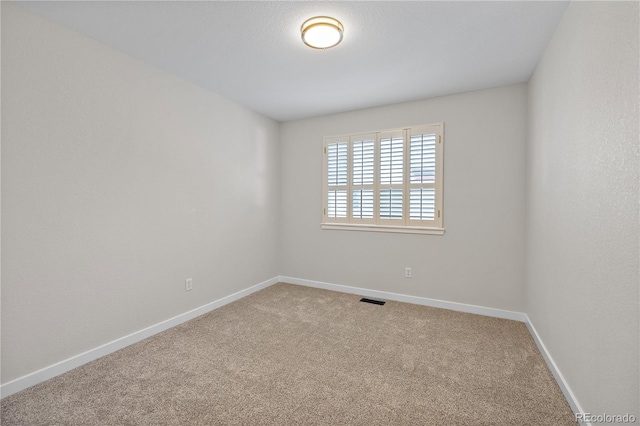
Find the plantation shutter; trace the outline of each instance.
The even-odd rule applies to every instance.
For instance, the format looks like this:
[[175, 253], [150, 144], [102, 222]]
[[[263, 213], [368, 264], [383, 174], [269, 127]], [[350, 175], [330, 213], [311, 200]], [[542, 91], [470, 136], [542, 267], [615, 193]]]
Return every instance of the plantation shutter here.
[[443, 123], [402, 129], [324, 138], [323, 229], [345, 229], [432, 234], [444, 234], [442, 209], [443, 197]]
[[442, 173], [442, 165], [439, 160], [441, 147], [441, 126], [424, 126], [416, 128], [409, 129], [408, 154], [408, 167], [409, 171], [408, 188], [409, 193], [408, 206], [409, 211], [407, 224], [414, 226], [441, 226], [441, 191], [440, 187]]
[[365, 134], [351, 137], [351, 203], [351, 209], [352, 213], [351, 218], [351, 223], [375, 223], [375, 180], [376, 134]]
[[348, 222], [348, 138], [333, 138], [328, 140], [325, 145], [325, 199], [324, 216], [331, 222]]
[[378, 134], [380, 148], [379, 161], [379, 188], [378, 192], [379, 202], [378, 217], [380, 223], [384, 223], [395, 222], [395, 225], [402, 225], [404, 210], [403, 204], [404, 194], [404, 131], [392, 131]]

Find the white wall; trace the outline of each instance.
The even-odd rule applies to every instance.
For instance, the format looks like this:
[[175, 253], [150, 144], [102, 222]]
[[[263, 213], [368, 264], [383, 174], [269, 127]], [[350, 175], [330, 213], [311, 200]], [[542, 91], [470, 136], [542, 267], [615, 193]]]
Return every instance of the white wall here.
[[[524, 269], [526, 86], [522, 84], [494, 89], [283, 123], [281, 129], [282, 232], [280, 270], [282, 275], [377, 290], [479, 305], [522, 312], [524, 308]], [[320, 230], [322, 202], [322, 137], [437, 122], [445, 122], [444, 177], [444, 224], [446, 231], [444, 236], [396, 234], [327, 230]], [[412, 267], [413, 279], [404, 278], [404, 267]]]
[[638, 3], [578, 2], [570, 4], [529, 85], [528, 202], [526, 311], [584, 410], [596, 414], [639, 414], [639, 252], [638, 197], [639, 193], [638, 72]]
[[[3, 383], [278, 275], [274, 243], [277, 239], [279, 124], [213, 94], [130, 58], [81, 35], [3, 1], [2, 5], [2, 378]], [[183, 279], [193, 277], [194, 290], [186, 294]]]

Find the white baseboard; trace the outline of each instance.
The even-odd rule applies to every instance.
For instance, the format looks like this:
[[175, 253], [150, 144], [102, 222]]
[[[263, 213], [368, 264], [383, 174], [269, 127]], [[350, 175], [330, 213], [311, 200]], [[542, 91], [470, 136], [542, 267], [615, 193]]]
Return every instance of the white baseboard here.
[[73, 369], [154, 335], [214, 310], [225, 305], [240, 299], [250, 294], [279, 282], [279, 276], [250, 287], [202, 306], [128, 335], [62, 361], [1, 385], [0, 390], [1, 399], [8, 396], [57, 376]]
[[283, 282], [305, 286], [330, 290], [340, 292], [353, 294], [420, 305], [446, 309], [475, 314], [518, 321], [522, 322], [526, 322], [526, 315], [523, 313], [480, 306], [440, 300], [402, 294], [374, 290], [316, 281], [284, 276], [279, 279]]
[[[525, 313], [526, 320], [525, 322], [531, 334], [549, 369], [554, 377], [574, 414], [585, 413], [574, 394], [555, 363], [528, 316]], [[591, 426], [591, 423], [579, 423], [582, 425]]]

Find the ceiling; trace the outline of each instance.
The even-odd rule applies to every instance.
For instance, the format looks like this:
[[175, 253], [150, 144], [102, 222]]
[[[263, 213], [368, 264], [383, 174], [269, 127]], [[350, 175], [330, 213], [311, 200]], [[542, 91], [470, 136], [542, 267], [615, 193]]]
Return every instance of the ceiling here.
[[[57, 2], [21, 2], [22, 7], [66, 26], [124, 53], [221, 95], [278, 121], [285, 121], [524, 82], [531, 76], [568, 3], [507, 1], [491, 2], [436, 2], [426, 1], [366, 2], [220, 1], [198, 2], [176, 1], [107, 2], [85, 1]], [[299, 29], [304, 20], [317, 15], [328, 15], [339, 19], [344, 25], [344, 41], [337, 47], [323, 51], [310, 49], [301, 42]]]

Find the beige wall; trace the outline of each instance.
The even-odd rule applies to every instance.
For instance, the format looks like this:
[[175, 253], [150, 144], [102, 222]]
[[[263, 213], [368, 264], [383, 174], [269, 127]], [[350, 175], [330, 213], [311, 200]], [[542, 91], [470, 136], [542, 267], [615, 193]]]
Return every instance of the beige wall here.
[[526, 311], [584, 410], [594, 414], [617, 414], [632, 413], [639, 418], [639, 257], [638, 195], [639, 191], [638, 75], [638, 3], [578, 2], [570, 4], [529, 85], [528, 202]]
[[[524, 267], [526, 86], [522, 84], [494, 89], [283, 123], [281, 149], [282, 213], [280, 274], [293, 277], [517, 311], [524, 310]], [[322, 137], [437, 122], [445, 122], [444, 175], [444, 224], [446, 231], [444, 236], [395, 234], [328, 230], [320, 230], [322, 199]], [[413, 279], [404, 278], [404, 267], [412, 267]]]
[[[278, 275], [274, 242], [277, 238], [279, 124], [215, 95], [130, 58], [92, 40], [3, 2], [2, 18], [2, 383], [6, 382]], [[193, 278], [194, 291], [185, 293], [183, 280]]]

